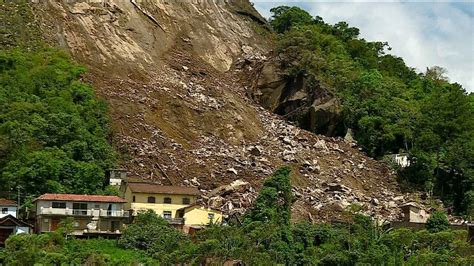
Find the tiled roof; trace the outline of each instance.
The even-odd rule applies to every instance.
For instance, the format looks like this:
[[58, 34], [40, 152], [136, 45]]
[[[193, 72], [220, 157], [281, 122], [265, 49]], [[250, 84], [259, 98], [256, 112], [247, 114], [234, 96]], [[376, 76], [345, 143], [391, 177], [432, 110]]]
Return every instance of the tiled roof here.
[[14, 201], [10, 200], [4, 198], [0, 198], [0, 206], [15, 206], [18, 204]]
[[93, 195], [88, 195], [66, 194], [44, 194], [39, 197], [35, 199], [35, 201], [40, 200], [45, 200], [52, 201], [50, 200], [67, 201], [89, 202], [107, 202], [119, 203], [123, 203], [127, 202], [123, 199], [119, 197], [115, 196]]
[[168, 194], [191, 195], [201, 195], [198, 189], [194, 187], [174, 186], [166, 186], [157, 184], [138, 182], [127, 183], [132, 192], [139, 193], [162, 194]]

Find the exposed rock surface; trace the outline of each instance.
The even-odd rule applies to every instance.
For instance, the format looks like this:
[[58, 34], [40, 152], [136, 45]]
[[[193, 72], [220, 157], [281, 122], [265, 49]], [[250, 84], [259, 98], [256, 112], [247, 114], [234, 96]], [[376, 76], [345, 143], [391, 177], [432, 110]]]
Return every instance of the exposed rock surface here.
[[248, 60], [237, 65], [241, 68], [247, 64], [250, 68], [246, 68], [246, 73], [244, 77], [251, 76], [255, 79], [249, 87], [251, 97], [268, 109], [275, 113], [280, 115], [289, 120], [296, 122], [298, 126], [315, 133], [330, 136], [343, 136], [345, 130], [342, 119], [342, 110], [339, 101], [321, 84], [317, 82], [308, 80], [303, 73], [293, 78], [281, 68], [278, 57], [273, 57], [265, 61]]
[[[328, 95], [310, 93], [303, 80], [284, 81], [278, 76], [271, 76], [276, 71], [263, 69], [269, 76], [261, 78], [262, 104], [272, 110], [261, 107], [250, 97], [248, 83], [254, 81], [255, 64], [247, 62], [264, 62], [268, 52], [266, 39], [257, 34], [255, 29], [265, 30], [264, 22], [248, 1], [126, 1], [118, 0], [61, 2], [50, 0], [32, 5], [46, 38], [69, 50], [75, 59], [89, 67], [89, 74], [84, 78], [94, 84], [97, 94], [108, 102], [111, 113], [114, 145], [122, 154], [121, 166], [129, 171], [130, 175], [166, 184], [196, 186], [202, 191], [204, 203], [221, 209], [228, 213], [243, 212], [253, 203], [263, 182], [278, 166], [289, 165], [292, 169], [293, 191], [297, 199], [293, 207], [294, 219], [328, 220], [337, 219], [349, 205], [359, 204], [363, 213], [386, 219], [399, 215], [398, 203], [412, 200], [410, 195], [402, 195], [392, 173], [386, 165], [365, 156], [354, 143], [338, 138], [319, 136], [290, 124], [280, 116], [271, 112], [278, 109], [281, 115], [307, 105], [307, 110], [297, 115], [311, 115], [328, 123], [309, 126], [312, 131], [332, 134], [338, 130], [337, 119], [339, 107]], [[249, 80], [242, 81], [246, 74]], [[286, 84], [301, 84], [295, 87]]]

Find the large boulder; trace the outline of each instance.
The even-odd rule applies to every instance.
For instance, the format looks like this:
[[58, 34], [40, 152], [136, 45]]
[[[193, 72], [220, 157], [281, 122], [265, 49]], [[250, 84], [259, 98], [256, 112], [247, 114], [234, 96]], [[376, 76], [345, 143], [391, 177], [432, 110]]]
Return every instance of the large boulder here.
[[274, 58], [265, 62], [258, 68], [258, 72], [255, 76], [256, 80], [251, 92], [253, 98], [266, 108], [277, 114], [297, 123], [300, 127], [315, 133], [330, 136], [344, 136], [345, 130], [342, 119], [342, 109], [340, 103], [324, 85], [317, 81], [308, 79], [303, 73], [295, 76], [289, 75], [279, 67], [278, 59]]

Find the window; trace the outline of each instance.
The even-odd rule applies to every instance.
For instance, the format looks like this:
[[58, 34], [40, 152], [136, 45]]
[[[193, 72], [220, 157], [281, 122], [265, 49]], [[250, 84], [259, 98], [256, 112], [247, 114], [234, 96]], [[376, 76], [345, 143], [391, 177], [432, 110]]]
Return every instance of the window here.
[[147, 202], [150, 203], [155, 203], [156, 201], [155, 197], [150, 197], [152, 196], [148, 197], [148, 198]]
[[73, 209], [83, 210], [87, 210], [88, 208], [88, 204], [86, 203], [80, 203], [74, 202], [73, 205]]
[[134, 196], [133, 195], [132, 201], [135, 202], [136, 201], [136, 197]]
[[100, 205], [99, 204], [95, 204], [94, 207], [94, 209], [100, 209]]
[[2, 214], [7, 214], [8, 212], [8, 208], [4, 207], [6, 208], [2, 208]]
[[164, 198], [164, 203], [167, 204], [171, 204], [172, 202], [171, 198], [167, 197]]
[[66, 202], [52, 202], [52, 208], [58, 208], [65, 209], [66, 207]]
[[188, 205], [190, 204], [190, 199], [188, 198], [183, 198], [182, 201], [183, 204]]
[[80, 203], [74, 202], [73, 205], [73, 214], [76, 215], [87, 215], [88, 204], [86, 203]]
[[208, 219], [212, 221], [214, 218], [214, 213], [208, 213]]
[[166, 219], [171, 219], [172, 217], [172, 212], [170, 211], [163, 211], [163, 218]]

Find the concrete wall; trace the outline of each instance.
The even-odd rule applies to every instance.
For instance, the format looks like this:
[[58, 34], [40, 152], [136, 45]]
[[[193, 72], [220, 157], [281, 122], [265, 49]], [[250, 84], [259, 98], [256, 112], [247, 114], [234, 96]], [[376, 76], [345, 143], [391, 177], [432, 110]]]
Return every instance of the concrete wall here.
[[[82, 203], [86, 203], [87, 205], [87, 209], [90, 210], [107, 210], [110, 204], [112, 204], [112, 210], [123, 210], [123, 203], [117, 203], [95, 202], [79, 202]], [[66, 209], [68, 210], [72, 210], [73, 208], [73, 203], [75, 202], [70, 201], [48, 201], [38, 200], [36, 203], [36, 210], [37, 214], [41, 214], [41, 208], [51, 208], [54, 210], [55, 208], [52, 208], [52, 203], [53, 202], [66, 202]], [[57, 209], [55, 209], [59, 212], [63, 209]], [[98, 216], [98, 211], [97, 214]]]
[[212, 221], [214, 223], [221, 223], [222, 221], [222, 213], [218, 211], [200, 206], [201, 207], [189, 208], [189, 209], [184, 215], [185, 226], [186, 225], [206, 225], [210, 223], [211, 219], [209, 219], [209, 214], [213, 214], [214, 216], [213, 220]]
[[[17, 217], [17, 207], [15, 206], [0, 206], [0, 218], [2, 218], [8, 215], [13, 215], [11, 216]], [[7, 213], [4, 213], [2, 212], [3, 208], [8, 208]]]
[[[126, 218], [101, 218], [98, 220], [91, 217], [73, 217], [72, 228], [75, 234], [81, 234], [88, 229], [87, 226], [90, 222], [96, 221], [97, 228], [93, 231], [102, 232], [112, 232], [111, 224], [112, 226], [112, 221], [116, 221], [118, 224], [118, 228], [121, 232], [124, 224], [129, 220]], [[64, 217], [53, 216], [38, 216], [37, 219], [37, 232], [48, 232], [52, 231], [52, 222], [53, 218], [63, 220], [67, 217], [63, 216]]]

